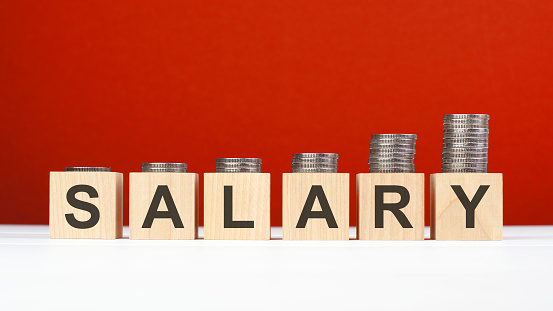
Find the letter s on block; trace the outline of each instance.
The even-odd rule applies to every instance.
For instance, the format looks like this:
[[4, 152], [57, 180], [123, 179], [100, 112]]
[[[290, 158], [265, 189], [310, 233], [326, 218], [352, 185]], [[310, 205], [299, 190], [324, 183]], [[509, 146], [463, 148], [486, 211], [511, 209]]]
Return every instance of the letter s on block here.
[[94, 227], [99, 221], [100, 217], [100, 213], [98, 208], [94, 205], [92, 203], [81, 201], [76, 198], [76, 194], [79, 192], [84, 192], [88, 194], [90, 198], [98, 198], [98, 194], [97, 190], [93, 187], [89, 185], [75, 185], [68, 190], [66, 197], [69, 204], [75, 208], [89, 212], [91, 215], [89, 220], [83, 222], [76, 219], [73, 213], [65, 214], [65, 217], [68, 223], [73, 227], [79, 229], [88, 229]]

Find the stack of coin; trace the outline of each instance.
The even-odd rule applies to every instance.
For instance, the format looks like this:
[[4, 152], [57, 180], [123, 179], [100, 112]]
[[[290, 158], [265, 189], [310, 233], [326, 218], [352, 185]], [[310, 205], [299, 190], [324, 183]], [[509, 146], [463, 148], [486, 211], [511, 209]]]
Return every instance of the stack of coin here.
[[292, 168], [292, 173], [311, 173], [315, 172], [330, 173], [337, 173], [337, 166], [338, 154], [332, 153], [299, 153], [293, 155]]
[[488, 160], [488, 141], [489, 129], [488, 125], [489, 115], [483, 114], [452, 114], [444, 116], [444, 120], [442, 162], [442, 173], [486, 173]]
[[66, 167], [65, 170], [67, 172], [111, 172], [111, 168], [105, 167]]
[[216, 161], [216, 172], [235, 173], [261, 173], [261, 168], [262, 160], [258, 158], [217, 158]]
[[417, 136], [416, 134], [376, 134], [372, 136], [370, 147], [369, 164], [369, 173], [415, 173], [414, 159], [416, 151], [415, 147]]
[[161, 172], [182, 173], [186, 173], [187, 171], [187, 164], [185, 163], [143, 163], [142, 166], [142, 172]]

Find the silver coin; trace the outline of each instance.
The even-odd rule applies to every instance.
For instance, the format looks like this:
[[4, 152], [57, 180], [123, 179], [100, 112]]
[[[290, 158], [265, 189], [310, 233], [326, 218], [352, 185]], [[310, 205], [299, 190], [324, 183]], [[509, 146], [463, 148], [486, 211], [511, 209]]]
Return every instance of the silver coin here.
[[371, 139], [370, 142], [372, 144], [405, 144], [416, 145], [416, 140], [404, 139]]
[[381, 166], [385, 167], [384, 166], [388, 167], [391, 166], [403, 167], [414, 166], [414, 162], [409, 163], [395, 162], [369, 162], [369, 166], [377, 167]]
[[158, 162], [156, 163], [142, 163], [142, 172], [181, 172], [186, 173], [187, 169], [187, 164], [185, 163], [164, 163]]
[[405, 169], [392, 168], [388, 169], [369, 169], [369, 173], [415, 173], [415, 169]]
[[489, 154], [485, 153], [442, 153], [442, 159], [453, 158], [487, 158]]
[[166, 163], [158, 162], [156, 163], [142, 163], [142, 167], [161, 168], [180, 168], [187, 167], [187, 164], [185, 163]]
[[487, 169], [482, 169], [468, 168], [465, 168], [461, 169], [442, 169], [441, 172], [444, 173], [487, 173]]
[[414, 163], [414, 159], [396, 158], [369, 158], [369, 164], [372, 163]]
[[471, 138], [488, 139], [489, 135], [489, 133], [458, 133], [452, 132], [454, 133], [444, 133], [443, 136], [444, 139], [457, 138], [466, 139]]
[[261, 168], [262, 160], [259, 158], [217, 158], [216, 161], [216, 172], [227, 173], [261, 173]]
[[337, 170], [325, 169], [294, 169], [293, 168], [292, 173], [338, 173]]
[[415, 149], [395, 148], [391, 148], [389, 149], [371, 149], [371, 154], [385, 154], [390, 153], [409, 154], [415, 154]]
[[479, 134], [489, 133], [489, 129], [477, 128], [456, 129], [454, 129], [444, 128], [443, 130], [444, 134], [449, 134], [454, 133], [458, 134], [465, 133], [481, 133]]
[[414, 170], [416, 166], [412, 165], [403, 165], [399, 164], [395, 163], [397, 164], [384, 165], [370, 164], [369, 166], [369, 170], [376, 169], [396, 169]]
[[489, 132], [489, 124], [488, 126], [489, 115], [481, 114], [453, 114], [444, 116], [443, 125], [442, 173], [472, 173], [487, 172], [489, 144], [488, 140]]
[[65, 167], [65, 171], [68, 172], [111, 172], [111, 168], [107, 167]]
[[335, 153], [299, 153], [293, 155], [292, 166], [292, 172], [295, 173], [317, 172], [326, 173], [336, 173], [338, 165], [337, 162], [339, 156]]
[[187, 168], [169, 168], [171, 167], [165, 168], [156, 168], [150, 167], [152, 168], [143, 167], [142, 170], [142, 172], [148, 172], [153, 173], [151, 172], [160, 173], [185, 173], [187, 172]]
[[443, 124], [483, 124], [487, 125], [489, 123], [487, 119], [464, 119], [458, 118], [456, 119], [445, 119], [443, 120]]
[[261, 167], [254, 167], [250, 166], [248, 167], [238, 166], [228, 167], [224, 167], [218, 166], [220, 167], [216, 167], [216, 172], [261, 172]]
[[261, 167], [261, 164], [255, 163], [216, 163], [216, 167], [227, 167], [231, 168], [236, 167], [243, 167], [247, 168], [250, 167], [254, 168]]
[[369, 159], [376, 159], [374, 160], [383, 159], [388, 159], [392, 158], [403, 159], [414, 159], [415, 155], [416, 154], [410, 153], [372, 153], [370, 154], [369, 155]]
[[371, 143], [370, 145], [370, 149], [411, 149], [415, 150], [415, 146], [412, 144], [403, 144], [399, 143], [387, 144], [377, 144]]
[[216, 166], [261, 166], [261, 163], [257, 162], [216, 162]]
[[485, 168], [487, 167], [487, 163], [442, 163], [442, 168]]
[[219, 173], [261, 173], [261, 168], [257, 169], [239, 168], [216, 168], [216, 172]]
[[456, 144], [469, 143], [488, 143], [489, 140], [486, 138], [444, 138], [443, 141], [445, 143], [452, 143]]
[[298, 153], [293, 155], [293, 158], [333, 158], [338, 159], [338, 154], [334, 153]]
[[326, 163], [335, 164], [337, 163], [337, 159], [335, 158], [330, 158], [326, 157], [324, 158], [320, 157], [322, 158], [294, 158], [292, 161], [292, 163]]
[[292, 171], [292, 173], [337, 173], [337, 168], [293, 168]]
[[250, 163], [255, 163], [260, 164], [262, 163], [262, 159], [258, 158], [217, 158], [216, 161], [216, 163], [245, 163], [243, 162]]
[[465, 143], [445, 143], [443, 144], [443, 148], [488, 148], [488, 143], [475, 143], [467, 142]]
[[489, 120], [490, 118], [490, 116], [486, 114], [447, 114], [449, 115], [444, 115], [444, 119], [482, 119]]
[[445, 129], [489, 129], [489, 127], [488, 125], [470, 124], [444, 124], [443, 127]]
[[394, 154], [398, 153], [403, 154], [415, 154], [417, 149], [413, 148], [401, 148], [397, 147], [395, 148], [372, 148], [370, 149], [370, 153], [375, 154]]
[[393, 139], [397, 138], [402, 139], [417, 139], [417, 135], [415, 134], [373, 134], [372, 137], [372, 139]]
[[338, 163], [332, 163], [334, 164], [328, 163], [322, 163], [318, 162], [320, 163], [292, 163], [292, 167], [312, 167], [316, 168], [317, 167], [321, 167], [325, 168], [325, 167], [329, 168], [333, 168], [338, 167]]
[[487, 157], [485, 158], [443, 158], [442, 160], [442, 164], [451, 163], [488, 163], [488, 159]]
[[488, 152], [488, 148], [443, 148], [442, 151], [442, 153], [454, 153], [458, 152], [471, 153], [486, 153]]
[[221, 171], [230, 170], [241, 169], [246, 170], [259, 171], [261, 170], [261, 166], [250, 166], [252, 165], [246, 166], [241, 166], [236, 165], [232, 166], [216, 166], [216, 171]]
[[370, 151], [368, 163], [369, 165], [369, 172], [395, 173], [406, 172], [414, 172], [414, 158], [416, 151], [416, 144], [417, 134], [373, 134], [370, 143]]

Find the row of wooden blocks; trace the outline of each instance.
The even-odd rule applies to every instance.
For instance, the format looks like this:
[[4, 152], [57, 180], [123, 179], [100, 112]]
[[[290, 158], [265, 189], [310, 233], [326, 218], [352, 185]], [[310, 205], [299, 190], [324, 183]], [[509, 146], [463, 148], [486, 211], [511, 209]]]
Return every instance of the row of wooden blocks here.
[[[122, 237], [123, 174], [114, 172], [50, 172], [50, 238], [116, 239]], [[502, 174], [492, 173], [439, 173], [431, 175], [431, 238], [438, 240], [501, 240], [503, 223]], [[155, 173], [130, 173], [130, 190], [129, 217], [130, 239], [196, 239], [198, 235], [198, 220], [199, 210], [198, 197], [199, 181], [197, 173]], [[357, 175], [357, 238], [363, 240], [424, 240], [424, 173], [363, 173]], [[283, 173], [282, 231], [284, 240], [349, 240], [349, 173]], [[204, 239], [270, 240], [270, 173], [204, 173]]]

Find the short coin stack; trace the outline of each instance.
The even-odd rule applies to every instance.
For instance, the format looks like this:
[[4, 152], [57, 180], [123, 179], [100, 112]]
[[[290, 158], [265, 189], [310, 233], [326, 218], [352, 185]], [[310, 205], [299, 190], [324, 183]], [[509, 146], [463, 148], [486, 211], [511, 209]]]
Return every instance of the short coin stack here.
[[293, 155], [292, 168], [292, 173], [337, 173], [337, 168], [338, 154], [332, 153], [299, 153]]
[[107, 167], [66, 167], [65, 170], [67, 172], [111, 172], [111, 168]]
[[261, 168], [262, 160], [258, 158], [217, 158], [216, 161], [216, 172], [233, 173], [261, 173]]
[[185, 163], [143, 163], [142, 166], [142, 172], [157, 172], [161, 173], [163, 172], [168, 173], [166, 172], [175, 173], [186, 173], [187, 171], [187, 164]]
[[488, 125], [489, 115], [483, 114], [452, 114], [444, 116], [443, 128], [442, 173], [487, 173], [488, 153], [488, 141], [489, 129]]
[[370, 147], [369, 164], [369, 173], [414, 173], [415, 171], [414, 159], [416, 151], [415, 147], [417, 136], [416, 134], [376, 134], [372, 136]]

